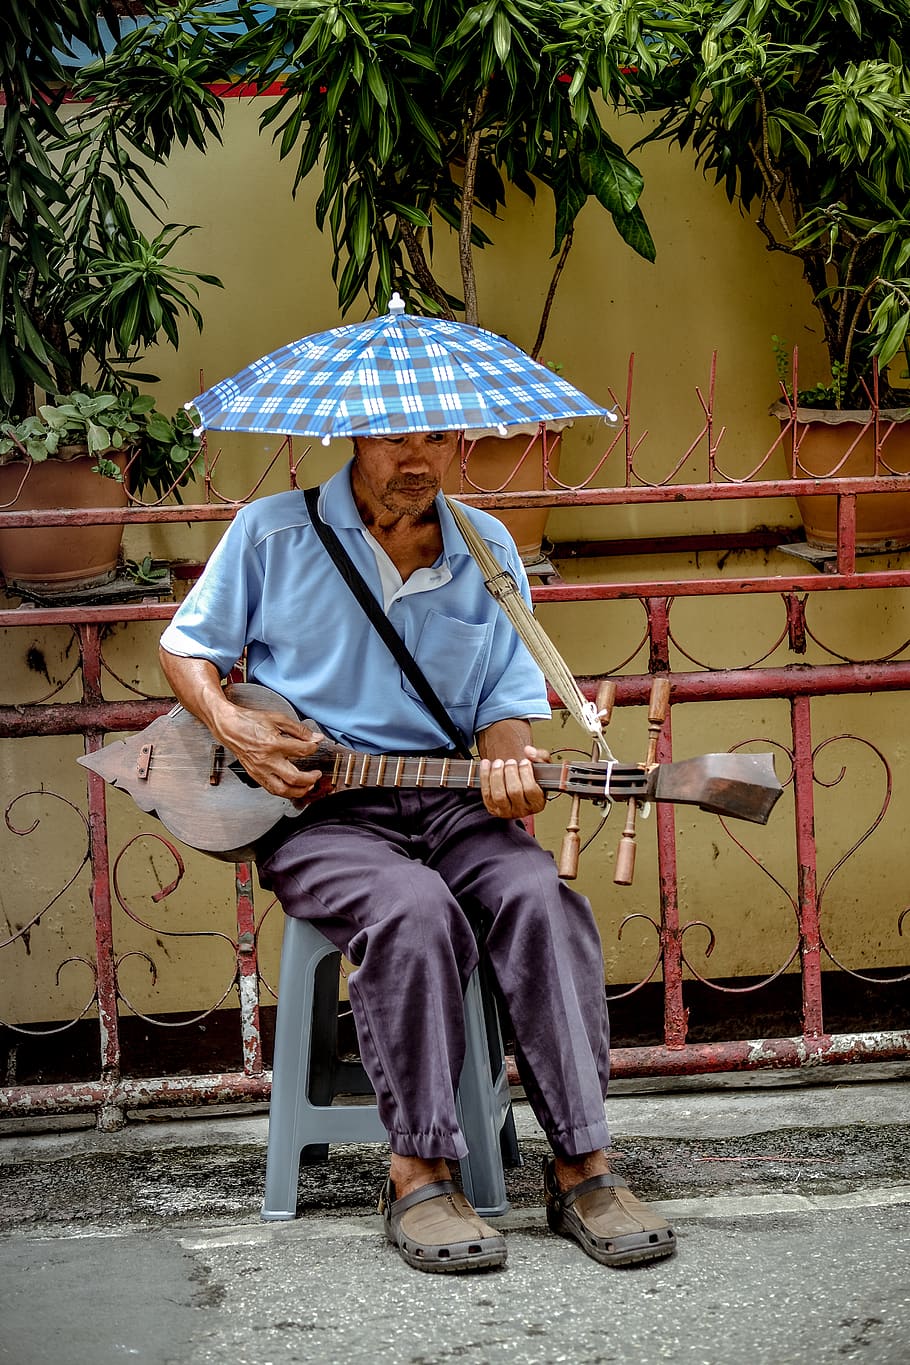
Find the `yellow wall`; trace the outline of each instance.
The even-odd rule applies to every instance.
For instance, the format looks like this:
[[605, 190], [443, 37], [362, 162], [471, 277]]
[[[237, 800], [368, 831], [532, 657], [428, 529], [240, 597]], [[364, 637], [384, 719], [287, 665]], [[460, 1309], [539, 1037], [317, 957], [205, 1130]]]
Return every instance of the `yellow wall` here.
[[[770, 338], [775, 332], [800, 345], [805, 367], [819, 351], [814, 318], [795, 263], [765, 251], [760, 234], [676, 152], [659, 146], [637, 156], [647, 181], [643, 205], [658, 246], [656, 266], [635, 258], [594, 203], [583, 211], [543, 352], [567, 377], [602, 402], [624, 394], [629, 353], [635, 352], [635, 433], [649, 432], [642, 470], [664, 474], [698, 432], [702, 418], [694, 388], [707, 388], [712, 350], [718, 350], [718, 405], [726, 467], [742, 474], [769, 445], [776, 427], [765, 413], [777, 387]], [[328, 242], [313, 229], [314, 179], [292, 201], [289, 171], [256, 129], [260, 103], [234, 101], [228, 107], [223, 148], [177, 155], [160, 181], [171, 219], [200, 225], [183, 246], [181, 263], [221, 275], [225, 289], [203, 291], [204, 334], [185, 329], [180, 349], [155, 355], [165, 401], [176, 407], [207, 386], [291, 339], [338, 323]], [[704, 935], [693, 929], [685, 939], [694, 964], [719, 976], [773, 971], [794, 945], [792, 799], [786, 795], [766, 830], [746, 827], [743, 841], [783, 888], [733, 846], [714, 817], [678, 813], [681, 918], [710, 920], [718, 945], [706, 964]], [[231, 972], [231, 952], [219, 938], [172, 939], [168, 932], [231, 932], [231, 869], [188, 854], [188, 877], [175, 895], [154, 907], [149, 896], [173, 878], [173, 860], [160, 843], [145, 838], [128, 852], [131, 907], [152, 929], [115, 910], [115, 942], [126, 993], [143, 1012], [203, 1008], [218, 999]], [[41, 793], [17, 804], [20, 828], [40, 814], [43, 824], [23, 838], [0, 826], [0, 924], [21, 925], [56, 895], [82, 858], [84, 794], [76, 740], [31, 740], [3, 743], [3, 800], [44, 785], [72, 802], [76, 811]], [[825, 891], [832, 946], [854, 966], [886, 965], [907, 959], [895, 925], [903, 900], [907, 800], [900, 770], [894, 800], [877, 833]], [[4, 953], [0, 1017], [23, 1021], [75, 1014], [87, 995], [88, 972], [76, 963], [54, 978], [62, 957], [94, 955], [85, 869], [24, 943]], [[543, 194], [534, 208], [518, 196], [504, 220], [490, 226], [496, 248], [477, 254], [482, 323], [530, 346], [551, 266], [551, 208]], [[604, 837], [584, 856], [579, 887], [592, 896], [601, 924], [609, 979], [632, 982], [649, 971], [658, 947], [652, 927], [635, 920], [617, 940], [618, 923], [628, 913], [658, 916], [653, 821], [641, 825], [636, 883], [622, 892], [611, 885], [619, 822], [615, 814]], [[780, 598], [768, 596], [675, 604], [673, 667], [691, 668], [682, 651], [715, 668], [740, 666], [771, 650], [784, 625]], [[549, 532], [556, 538], [609, 538], [799, 524], [789, 499], [780, 502], [573, 510], [554, 513]], [[647, 671], [639, 603], [542, 607], [540, 617], [577, 673]], [[681, 756], [756, 739], [784, 747], [790, 742], [785, 701], [680, 706], [673, 713], [675, 752]], [[880, 655], [907, 638], [904, 598], [887, 593], [825, 595], [809, 604], [810, 621], [853, 655]], [[67, 629], [6, 630], [0, 691], [3, 704], [38, 701], [71, 671], [75, 655]], [[882, 779], [867, 749], [852, 744], [848, 779], [818, 794], [819, 874], [826, 874], [856, 836], [859, 806], [875, 815]], [[910, 719], [906, 696], [822, 700], [813, 707], [816, 741], [848, 731], [863, 734], [897, 760]], [[723, 571], [716, 554], [564, 564], [564, 577], [579, 580], [714, 576]], [[124, 682], [158, 695], [166, 690], [155, 659], [158, 625], [111, 629], [105, 656]], [[212, 435], [212, 449], [223, 449], [214, 482], [224, 497], [242, 497], [253, 487], [276, 445], [262, 438]], [[222, 530], [217, 526], [127, 529], [125, 553], [176, 559], [204, 558]], [[581, 422], [566, 436], [563, 477], [578, 478], [603, 448], [604, 428]], [[628, 761], [643, 757], [646, 738], [642, 708], [618, 711], [610, 743]], [[127, 798], [109, 794], [112, 847], [155, 823], [137, 815]], [[795, 565], [783, 555], [742, 553], [727, 563], [726, 573], [789, 573]], [[348, 455], [345, 442], [309, 453], [302, 477], [315, 482]], [[549, 808], [538, 824], [543, 841], [555, 849], [566, 817], [563, 805]], [[542, 735], [554, 745], [580, 743], [575, 725], [558, 716]], [[274, 981], [279, 917], [273, 913], [266, 936], [265, 973]], [[457, 289], [452, 237], [439, 236], [438, 250]], [[279, 467], [261, 491], [283, 488], [287, 473]], [[599, 482], [622, 481], [615, 456]], [[631, 120], [617, 131], [626, 144], [639, 132]], [[109, 698], [130, 693], [111, 677]], [[770, 661], [794, 662], [779, 644]], [[78, 697], [73, 681], [54, 699]], [[142, 952], [158, 964], [154, 983]]]

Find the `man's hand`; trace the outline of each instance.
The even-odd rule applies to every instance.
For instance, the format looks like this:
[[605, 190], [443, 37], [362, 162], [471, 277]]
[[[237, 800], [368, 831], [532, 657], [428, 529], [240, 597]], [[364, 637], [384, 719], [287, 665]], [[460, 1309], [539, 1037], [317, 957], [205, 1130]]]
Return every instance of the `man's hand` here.
[[313, 791], [323, 774], [317, 769], [302, 769], [296, 765], [311, 756], [325, 738], [301, 723], [278, 712], [258, 711], [233, 704], [223, 691], [218, 670], [206, 660], [172, 654], [161, 648], [159, 654], [162, 670], [182, 705], [208, 728], [216, 739], [233, 753], [252, 778], [269, 793], [301, 802]]
[[536, 782], [532, 763], [548, 761], [548, 754], [528, 744], [521, 759], [482, 759], [480, 767], [480, 787], [486, 809], [494, 816], [516, 819], [526, 818], [542, 811], [546, 802], [546, 795]]
[[247, 772], [259, 785], [272, 794], [294, 800], [306, 800], [322, 776], [321, 770], [301, 768], [298, 764], [311, 757], [325, 737], [301, 723], [279, 713], [233, 706], [218, 711], [218, 739], [231, 750]]
[[508, 719], [495, 723], [479, 733], [477, 737], [480, 756], [480, 787], [486, 809], [493, 815], [508, 819], [521, 819], [539, 813], [545, 805], [546, 798], [534, 775], [533, 763], [548, 761], [549, 755], [531, 744], [531, 728], [528, 721], [521, 719]]

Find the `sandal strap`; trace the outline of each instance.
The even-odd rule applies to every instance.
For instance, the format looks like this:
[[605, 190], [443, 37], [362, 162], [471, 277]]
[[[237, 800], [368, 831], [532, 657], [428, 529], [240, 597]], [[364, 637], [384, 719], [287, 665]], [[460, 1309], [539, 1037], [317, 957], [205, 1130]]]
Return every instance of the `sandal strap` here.
[[421, 1187], [402, 1197], [391, 1202], [390, 1207], [391, 1216], [397, 1218], [410, 1208], [423, 1202], [440, 1196], [457, 1193], [457, 1188], [453, 1181], [446, 1180], [431, 1183]]
[[612, 1174], [604, 1174], [594, 1175], [565, 1192], [559, 1191], [557, 1186], [554, 1196], [554, 1202], [566, 1209], [570, 1208], [578, 1198], [598, 1188], [628, 1188], [627, 1182], [623, 1179]]

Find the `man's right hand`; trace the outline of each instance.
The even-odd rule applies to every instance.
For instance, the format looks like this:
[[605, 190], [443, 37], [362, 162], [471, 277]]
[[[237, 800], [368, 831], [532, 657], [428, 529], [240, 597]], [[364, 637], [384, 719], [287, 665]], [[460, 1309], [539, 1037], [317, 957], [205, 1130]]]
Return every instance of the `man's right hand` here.
[[321, 769], [306, 769], [305, 762], [326, 739], [322, 734], [278, 712], [252, 710], [226, 703], [217, 715], [217, 737], [236, 757], [250, 776], [263, 788], [274, 795], [294, 800], [306, 800], [322, 776]]
[[208, 727], [217, 740], [231, 751], [254, 780], [268, 792], [289, 799], [303, 801], [309, 796], [322, 776], [320, 770], [300, 768], [324, 740], [324, 736], [282, 713], [241, 707], [231, 702], [224, 692], [218, 670], [206, 660], [172, 654], [160, 648], [159, 655], [162, 670], [181, 704]]

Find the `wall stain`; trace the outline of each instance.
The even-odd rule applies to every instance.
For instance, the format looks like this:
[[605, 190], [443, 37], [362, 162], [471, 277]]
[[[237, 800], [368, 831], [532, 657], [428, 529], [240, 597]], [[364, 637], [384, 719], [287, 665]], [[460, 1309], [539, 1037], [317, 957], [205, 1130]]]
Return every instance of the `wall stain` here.
[[30, 671], [43, 675], [50, 684], [54, 683], [49, 673], [45, 656], [43, 651], [37, 645], [32, 645], [26, 650], [25, 661], [26, 665]]

